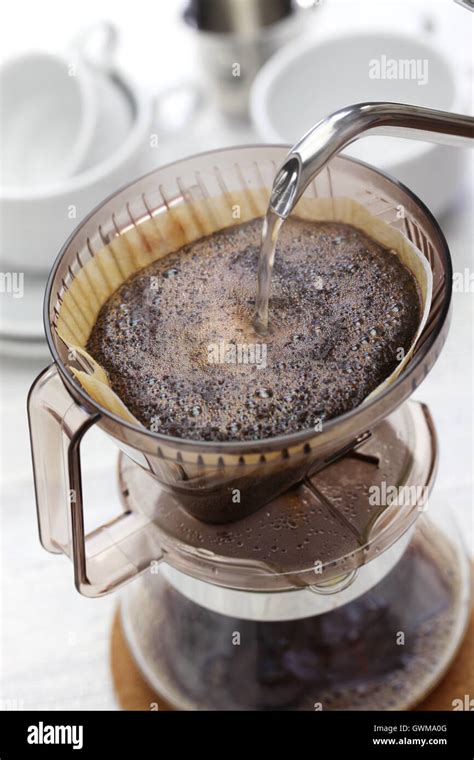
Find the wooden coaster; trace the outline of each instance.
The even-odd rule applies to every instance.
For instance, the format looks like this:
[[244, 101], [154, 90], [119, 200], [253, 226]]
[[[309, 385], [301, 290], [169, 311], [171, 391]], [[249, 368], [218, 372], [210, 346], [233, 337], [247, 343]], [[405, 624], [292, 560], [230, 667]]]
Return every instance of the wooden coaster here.
[[[151, 689], [142, 676], [128, 649], [118, 611], [114, 617], [111, 634], [110, 662], [114, 685], [119, 704], [125, 710], [153, 710], [168, 711], [173, 709]], [[453, 709], [453, 700], [458, 699], [464, 701], [466, 695], [474, 695], [474, 610], [473, 610], [467, 632], [456, 657], [447, 674], [433, 691], [416, 709], [440, 711]]]

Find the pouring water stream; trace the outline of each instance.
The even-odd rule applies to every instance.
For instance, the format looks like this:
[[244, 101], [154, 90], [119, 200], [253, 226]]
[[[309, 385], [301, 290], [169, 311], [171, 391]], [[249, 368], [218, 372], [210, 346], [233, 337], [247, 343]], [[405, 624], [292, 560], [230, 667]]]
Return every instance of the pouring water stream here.
[[365, 133], [415, 139], [452, 146], [465, 146], [470, 144], [474, 137], [474, 117], [397, 103], [361, 103], [341, 109], [322, 120], [306, 133], [300, 141], [293, 146], [275, 177], [262, 230], [262, 241], [258, 265], [256, 307], [253, 325], [258, 335], [266, 335], [269, 329], [269, 306], [271, 287], [271, 280], [278, 235], [284, 220], [291, 214], [300, 198], [310, 183], [334, 156]]

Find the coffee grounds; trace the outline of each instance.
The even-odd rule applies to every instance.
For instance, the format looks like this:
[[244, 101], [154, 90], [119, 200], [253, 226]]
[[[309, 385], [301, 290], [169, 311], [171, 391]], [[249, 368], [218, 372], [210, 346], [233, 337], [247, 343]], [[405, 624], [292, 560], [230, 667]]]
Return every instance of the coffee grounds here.
[[394, 370], [414, 339], [421, 317], [421, 303], [416, 280], [396, 255], [352, 226], [340, 223], [315, 223], [289, 219], [280, 230], [272, 281], [270, 333], [264, 337], [257, 336], [251, 324], [255, 308], [256, 274], [260, 247], [261, 219], [201, 239], [156, 262], [126, 281], [101, 309], [86, 348], [107, 372], [112, 388], [141, 423], [158, 433], [195, 440], [257, 440], [310, 428], [356, 407]]

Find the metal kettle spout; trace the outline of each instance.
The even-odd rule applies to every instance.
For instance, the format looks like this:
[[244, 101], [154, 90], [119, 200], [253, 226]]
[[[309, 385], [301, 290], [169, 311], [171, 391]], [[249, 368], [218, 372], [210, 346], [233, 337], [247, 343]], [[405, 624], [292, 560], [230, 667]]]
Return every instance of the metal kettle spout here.
[[299, 142], [290, 150], [273, 183], [269, 206], [274, 213], [285, 220], [290, 214], [308, 185], [331, 159], [348, 145], [366, 134], [371, 134], [409, 138], [453, 146], [468, 146], [474, 137], [474, 117], [398, 103], [374, 102], [357, 104], [340, 109], [322, 120], [307, 132]]

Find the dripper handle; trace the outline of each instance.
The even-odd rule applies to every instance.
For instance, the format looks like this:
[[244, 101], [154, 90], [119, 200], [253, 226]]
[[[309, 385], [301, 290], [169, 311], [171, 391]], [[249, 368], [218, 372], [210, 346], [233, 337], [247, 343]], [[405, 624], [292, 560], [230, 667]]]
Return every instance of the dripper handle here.
[[332, 158], [351, 143], [366, 134], [402, 137], [452, 146], [468, 146], [474, 138], [474, 117], [399, 103], [373, 102], [357, 104], [340, 109], [322, 120], [307, 132], [300, 141], [293, 146], [275, 178], [270, 199], [270, 209], [281, 218], [287, 218], [309, 184]]
[[81, 594], [90, 597], [101, 596], [121, 586], [162, 558], [161, 551], [150, 528], [150, 522], [145, 516], [128, 510], [86, 536], [84, 526], [83, 497], [80, 446], [85, 433], [100, 420], [100, 414], [91, 414], [76, 403], [66, 390], [56, 366], [52, 365], [35, 380], [28, 397], [28, 411], [40, 540], [45, 549], [51, 552], [67, 554], [73, 561], [76, 587]]

